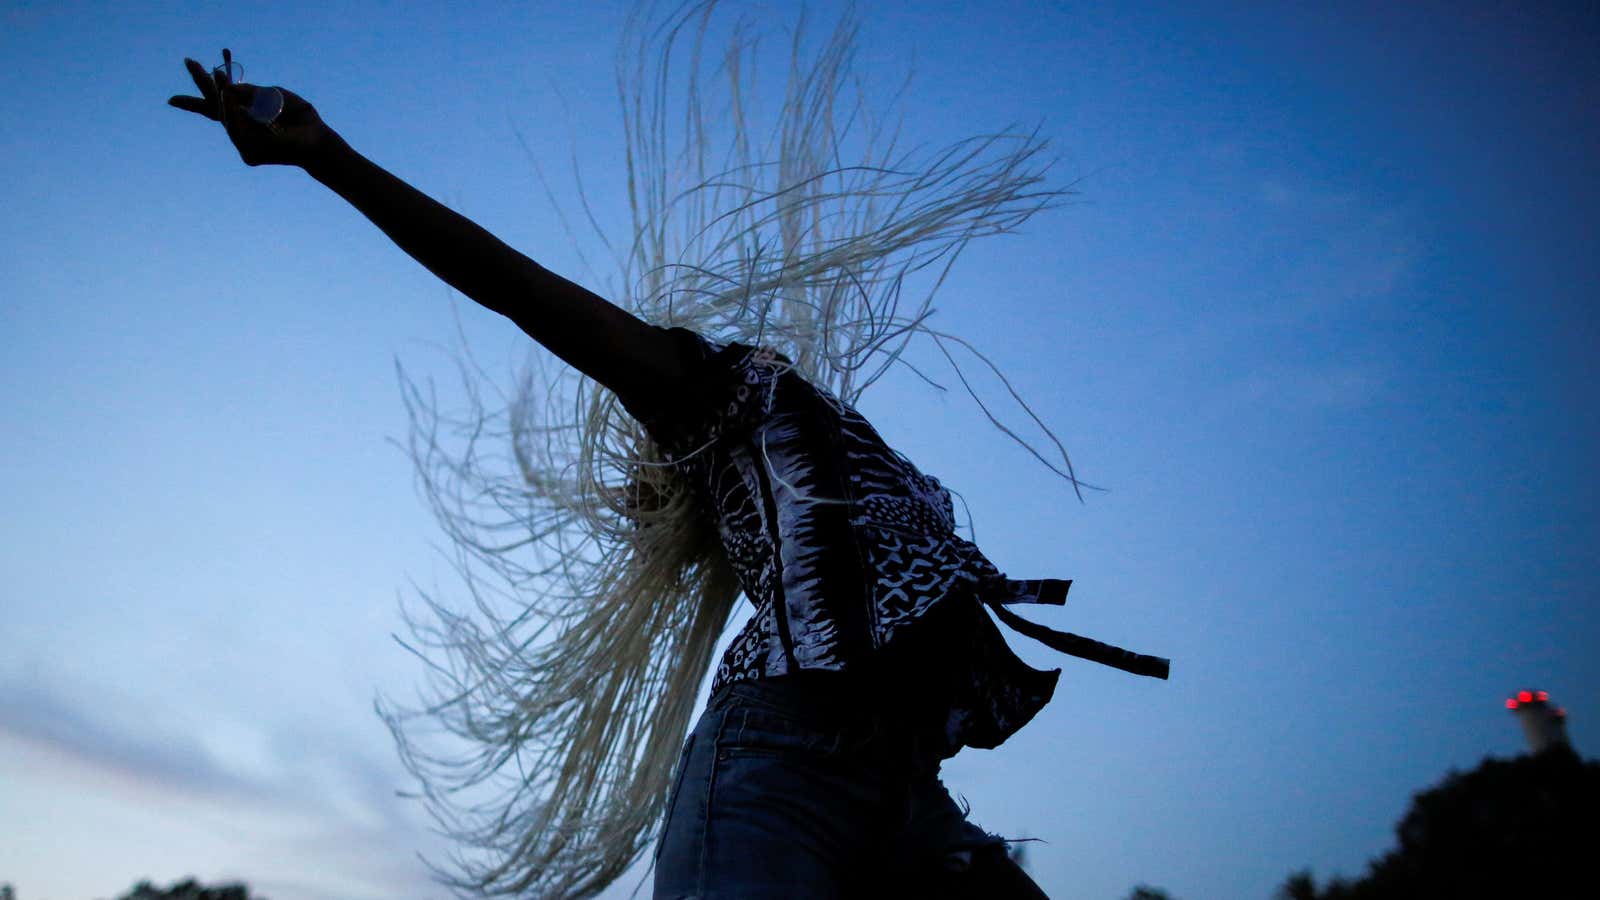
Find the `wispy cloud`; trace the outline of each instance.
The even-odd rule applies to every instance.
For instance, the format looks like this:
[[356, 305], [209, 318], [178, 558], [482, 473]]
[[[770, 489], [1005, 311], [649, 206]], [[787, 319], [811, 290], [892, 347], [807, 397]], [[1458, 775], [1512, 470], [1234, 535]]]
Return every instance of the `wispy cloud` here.
[[136, 734], [120, 728], [92, 710], [69, 701], [64, 694], [36, 681], [0, 684], [0, 733], [31, 743], [61, 757], [93, 767], [113, 775], [198, 796], [249, 796], [255, 800], [262, 787], [227, 772], [191, 737], [168, 734]]
[[[380, 764], [369, 749], [350, 747], [337, 735], [304, 726], [274, 731], [242, 717], [229, 719], [153, 709], [142, 716], [122, 696], [97, 702], [82, 700], [84, 693], [36, 677], [25, 680], [0, 681], [0, 734], [23, 740], [59, 757], [95, 767], [105, 773], [197, 797], [292, 804], [298, 808], [338, 809], [353, 817], [393, 796], [400, 771]], [[330, 792], [328, 780], [338, 781], [339, 792]]]
[[1388, 298], [1403, 285], [1417, 254], [1418, 239], [1402, 211], [1381, 205], [1358, 191], [1336, 189], [1274, 177], [1265, 177], [1258, 184], [1254, 209], [1261, 240], [1256, 246], [1259, 269], [1276, 288], [1278, 307], [1291, 315], [1313, 315], [1364, 302]]
[[1311, 410], [1352, 408], [1373, 402], [1393, 387], [1405, 364], [1383, 340], [1408, 313], [1405, 296], [1424, 242], [1407, 211], [1357, 186], [1327, 184], [1244, 160], [1232, 160], [1234, 170], [1217, 176], [1227, 183], [1217, 191], [1232, 198], [1218, 214], [1208, 252], [1216, 254], [1197, 266], [1196, 301], [1204, 313], [1195, 317], [1194, 328], [1174, 335], [1173, 355], [1189, 366], [1205, 368], [1222, 402]]
[[[252, 868], [270, 878], [248, 877], [254, 887], [277, 900], [313, 900], [443, 895], [428, 879], [416, 852], [438, 850], [438, 840], [410, 816], [394, 792], [395, 774], [368, 753], [342, 745], [335, 735], [310, 732], [268, 735], [238, 723], [190, 724], [194, 737], [150, 718], [130, 717], [110, 704], [85, 703], [66, 687], [34, 680], [0, 682], [0, 755], [21, 744], [25, 752], [0, 766], [26, 765], [30, 782], [48, 782], [52, 791], [91, 794], [99, 802], [146, 810], [154, 800], [166, 814], [149, 816], [152, 829], [173, 815], [211, 823], [215, 836], [238, 849], [239, 858], [267, 861]], [[94, 848], [63, 851], [80, 857]], [[242, 764], [228, 757], [236, 752], [247, 757]], [[130, 880], [147, 873], [129, 872]]]
[[1321, 365], [1306, 363], [1280, 363], [1247, 372], [1236, 383], [1236, 399], [1251, 403], [1291, 403], [1301, 408], [1333, 409], [1356, 408], [1371, 402], [1380, 396], [1389, 386], [1390, 376], [1386, 368], [1376, 364], [1333, 361]]

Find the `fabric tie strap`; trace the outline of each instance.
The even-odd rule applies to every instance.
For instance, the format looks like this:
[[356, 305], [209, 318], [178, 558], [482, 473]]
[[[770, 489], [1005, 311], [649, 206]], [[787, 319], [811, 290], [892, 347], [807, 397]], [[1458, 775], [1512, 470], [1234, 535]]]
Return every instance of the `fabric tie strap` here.
[[[1171, 664], [1168, 659], [1133, 653], [1127, 650], [1067, 632], [1061, 632], [1027, 620], [1006, 609], [1003, 604], [1009, 602], [1052, 602], [1047, 600], [1021, 601], [1002, 598], [997, 602], [990, 600], [985, 603], [1005, 625], [1058, 651], [1134, 674], [1167, 680]], [[1063, 587], [1055, 603], [1064, 601], [1065, 592]], [[1013, 582], [1025, 585], [1029, 582]], [[1032, 582], [1039, 585], [1047, 582]]]
[[1002, 604], [1021, 603], [1063, 605], [1072, 584], [1071, 579], [1005, 579], [997, 590], [990, 591], [988, 595]]

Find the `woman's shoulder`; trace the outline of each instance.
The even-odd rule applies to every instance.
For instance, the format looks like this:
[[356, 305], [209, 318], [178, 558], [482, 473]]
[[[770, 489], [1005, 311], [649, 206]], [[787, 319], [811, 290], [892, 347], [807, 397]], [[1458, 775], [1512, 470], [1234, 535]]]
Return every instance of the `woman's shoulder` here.
[[655, 414], [640, 421], [673, 460], [721, 440], [748, 434], [772, 413], [779, 393], [789, 396], [814, 390], [795, 370], [791, 360], [773, 348], [732, 341], [722, 342], [680, 326], [664, 329], [679, 345], [687, 370], [681, 392]]

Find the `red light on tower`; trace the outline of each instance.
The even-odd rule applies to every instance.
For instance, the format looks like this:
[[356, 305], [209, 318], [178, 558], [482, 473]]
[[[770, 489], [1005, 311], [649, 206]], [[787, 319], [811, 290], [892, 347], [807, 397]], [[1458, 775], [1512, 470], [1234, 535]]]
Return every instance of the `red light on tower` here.
[[1550, 703], [1550, 693], [1544, 690], [1520, 690], [1505, 700], [1505, 708], [1516, 716], [1527, 739], [1530, 753], [1538, 754], [1553, 746], [1571, 747], [1566, 731], [1567, 711]]

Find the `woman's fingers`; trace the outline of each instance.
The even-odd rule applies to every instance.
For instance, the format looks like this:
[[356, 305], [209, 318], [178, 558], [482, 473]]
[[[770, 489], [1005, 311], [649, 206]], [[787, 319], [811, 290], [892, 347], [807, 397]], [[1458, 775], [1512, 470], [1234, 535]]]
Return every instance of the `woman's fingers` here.
[[215, 83], [211, 72], [206, 69], [202, 64], [191, 58], [185, 58], [184, 62], [187, 69], [201, 93], [202, 97], [209, 101], [214, 101], [217, 95]]
[[202, 96], [174, 95], [166, 101], [170, 106], [221, 122], [243, 161], [252, 166], [267, 164], [295, 164], [336, 137], [322, 122], [312, 107], [297, 95], [279, 87], [268, 87], [233, 81], [228, 70], [231, 54], [224, 50], [224, 65], [212, 71], [193, 59], [185, 58], [184, 63]]
[[199, 97], [176, 95], [169, 98], [167, 103], [175, 108], [199, 114], [211, 119], [217, 119], [214, 110], [214, 105]]
[[213, 120], [220, 120], [221, 114], [219, 106], [220, 100], [215, 83], [210, 73], [200, 63], [187, 57], [184, 61], [186, 67], [201, 93], [200, 98], [189, 95], [176, 95], [169, 98], [168, 104], [176, 108], [202, 115]]

